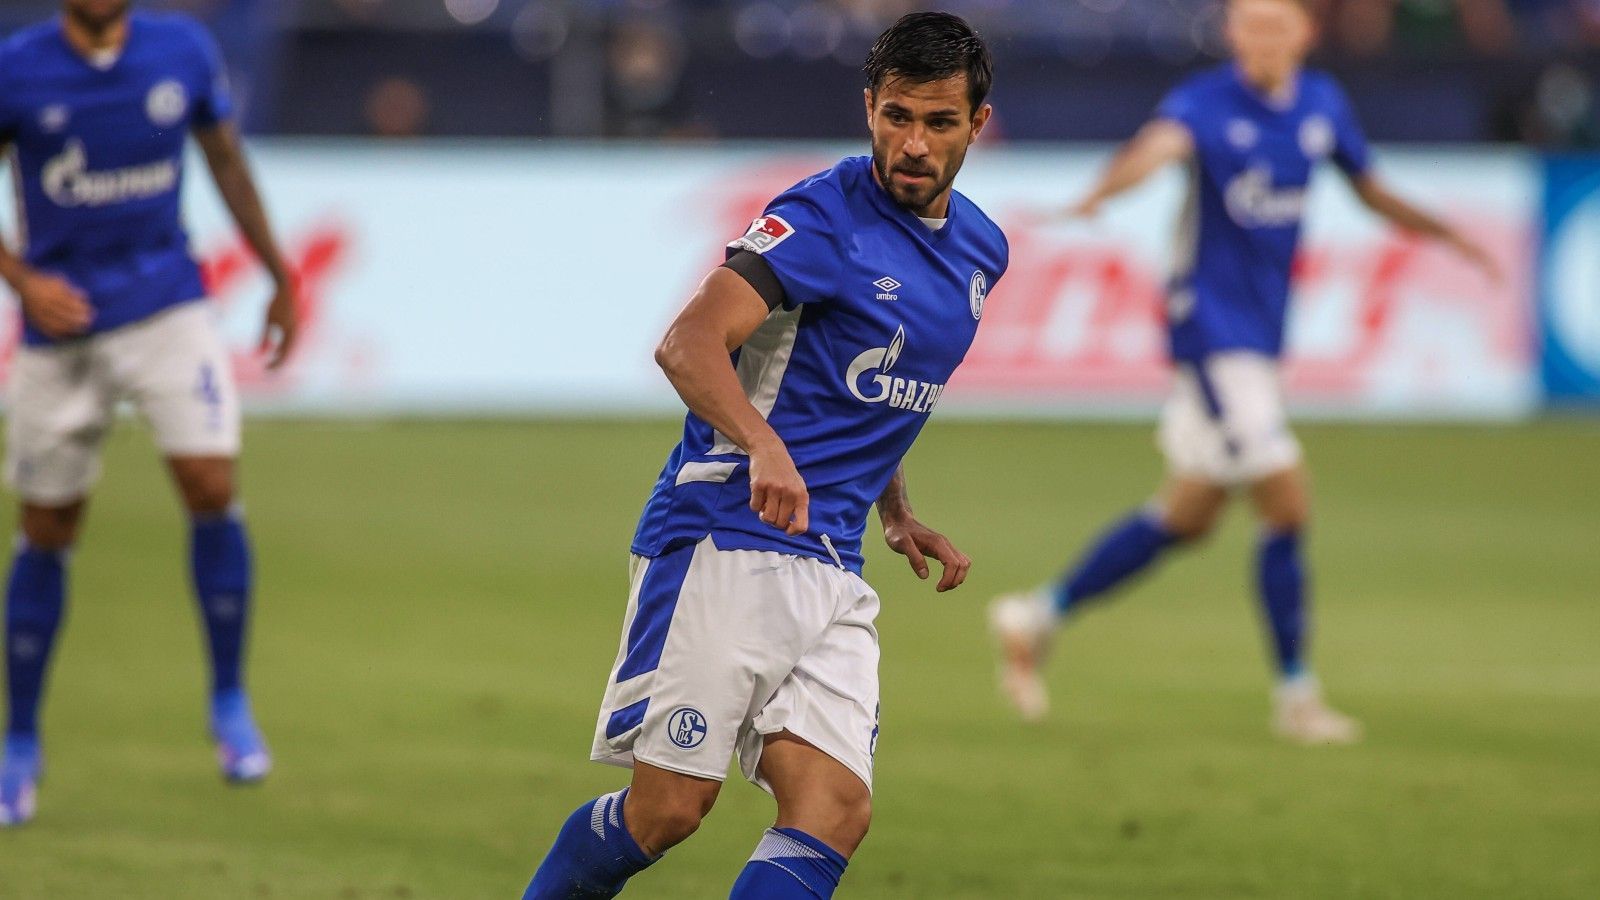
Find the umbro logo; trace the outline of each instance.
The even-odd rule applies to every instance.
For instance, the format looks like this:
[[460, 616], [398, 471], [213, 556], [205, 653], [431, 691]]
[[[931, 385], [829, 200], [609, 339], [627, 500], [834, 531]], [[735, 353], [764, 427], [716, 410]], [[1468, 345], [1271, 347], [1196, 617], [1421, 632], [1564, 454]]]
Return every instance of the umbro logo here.
[[903, 286], [900, 282], [888, 275], [872, 283], [880, 292], [876, 295], [876, 299], [887, 301], [893, 301], [898, 299], [897, 290]]

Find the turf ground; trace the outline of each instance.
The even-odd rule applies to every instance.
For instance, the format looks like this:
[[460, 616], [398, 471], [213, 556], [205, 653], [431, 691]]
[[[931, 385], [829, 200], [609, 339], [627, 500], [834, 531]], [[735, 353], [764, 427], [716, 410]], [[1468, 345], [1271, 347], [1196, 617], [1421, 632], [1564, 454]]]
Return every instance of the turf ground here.
[[[853, 898], [1342, 897], [1597, 897], [1600, 882], [1600, 426], [1553, 422], [1519, 429], [1310, 426], [1302, 432], [1317, 475], [1321, 515], [1312, 540], [1320, 615], [1317, 659], [1333, 700], [1366, 721], [1371, 737], [1359, 748], [1310, 750], [1281, 746], [1266, 734], [1266, 670], [1248, 576], [1249, 522], [1237, 513], [1204, 551], [1173, 562], [1111, 607], [1084, 616], [1066, 636], [1051, 676], [1058, 706], [1050, 723], [1024, 728], [996, 703], [981, 608], [992, 593], [1038, 581], [1152, 484], [1159, 468], [1145, 427], [935, 424], [908, 462], [913, 496], [924, 519], [948, 531], [977, 561], [967, 588], [938, 596], [883, 551], [874, 529], [868, 574], [883, 595], [884, 695], [876, 824], [840, 895]], [[50, 767], [39, 820], [24, 831], [0, 832], [0, 898], [515, 898], [561, 821], [580, 801], [620, 785], [620, 772], [585, 762], [593, 715], [620, 626], [631, 521], [674, 433], [662, 424], [261, 424], [251, 429], [244, 475], [262, 571], [253, 672], [259, 714], [277, 753], [279, 770], [263, 789], [227, 790], [217, 780], [203, 733], [200, 645], [186, 592], [180, 519], [143, 433], [119, 430], [73, 571], [73, 599], [45, 723]], [[765, 794], [732, 780], [702, 833], [637, 880], [628, 897], [715, 898], [729, 885], [771, 814]]]

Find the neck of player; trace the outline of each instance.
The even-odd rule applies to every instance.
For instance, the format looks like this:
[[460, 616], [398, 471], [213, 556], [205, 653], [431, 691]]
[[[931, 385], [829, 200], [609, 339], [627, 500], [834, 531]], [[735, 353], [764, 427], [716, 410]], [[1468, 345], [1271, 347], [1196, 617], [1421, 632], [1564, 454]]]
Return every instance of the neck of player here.
[[113, 51], [120, 51], [127, 41], [129, 32], [129, 21], [127, 16], [120, 16], [108, 22], [102, 23], [87, 22], [69, 13], [63, 17], [65, 35], [68, 42], [78, 53], [85, 56]]
[[1252, 72], [1247, 69], [1243, 72], [1246, 79], [1259, 93], [1275, 102], [1285, 102], [1292, 99], [1298, 77], [1299, 69], [1283, 71], [1268, 71]]

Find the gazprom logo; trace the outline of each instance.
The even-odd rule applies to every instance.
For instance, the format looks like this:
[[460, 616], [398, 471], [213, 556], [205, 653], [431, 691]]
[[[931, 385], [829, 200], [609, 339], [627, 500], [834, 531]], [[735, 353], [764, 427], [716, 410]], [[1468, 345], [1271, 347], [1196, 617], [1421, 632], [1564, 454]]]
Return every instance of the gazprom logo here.
[[1225, 192], [1226, 205], [1230, 216], [1240, 225], [1246, 227], [1286, 227], [1296, 225], [1302, 220], [1305, 204], [1305, 192], [1303, 188], [1274, 188], [1271, 170], [1259, 165], [1240, 173], [1228, 185]]
[[164, 159], [149, 164], [108, 171], [89, 171], [85, 148], [80, 140], [72, 139], [67, 141], [61, 153], [45, 163], [42, 172], [43, 193], [61, 207], [101, 207], [160, 196], [176, 189], [179, 178], [179, 165], [177, 159]]
[[905, 350], [907, 341], [904, 326], [900, 325], [887, 347], [871, 348], [858, 355], [847, 369], [846, 384], [851, 393], [860, 401], [871, 404], [886, 403], [894, 408], [921, 413], [931, 412], [945, 388], [944, 384], [936, 384], [890, 375]]

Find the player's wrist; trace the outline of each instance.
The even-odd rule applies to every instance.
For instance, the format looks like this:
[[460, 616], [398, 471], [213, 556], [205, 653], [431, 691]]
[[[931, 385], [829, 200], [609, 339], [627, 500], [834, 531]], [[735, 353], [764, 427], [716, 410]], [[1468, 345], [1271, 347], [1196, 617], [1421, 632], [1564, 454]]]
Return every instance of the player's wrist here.
[[27, 264], [16, 258], [11, 258], [0, 262], [0, 276], [11, 288], [14, 292], [20, 295], [23, 293], [24, 288], [35, 274]]

